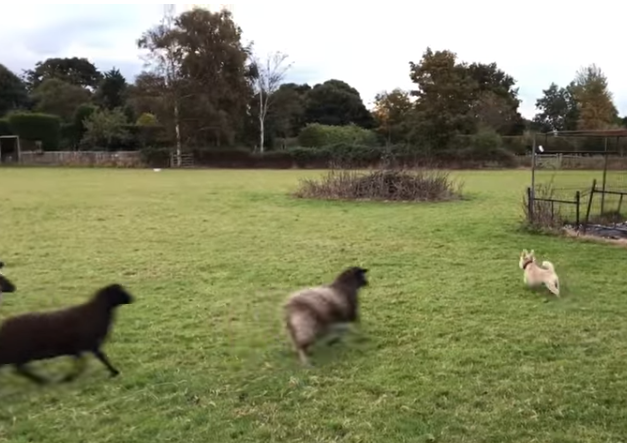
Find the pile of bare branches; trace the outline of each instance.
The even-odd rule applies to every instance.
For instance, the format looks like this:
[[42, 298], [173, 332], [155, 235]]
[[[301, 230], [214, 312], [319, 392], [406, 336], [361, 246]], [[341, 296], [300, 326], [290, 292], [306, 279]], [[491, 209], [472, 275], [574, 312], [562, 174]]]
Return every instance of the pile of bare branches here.
[[404, 201], [447, 201], [461, 198], [462, 192], [462, 184], [451, 178], [449, 173], [441, 170], [419, 169], [412, 169], [397, 167], [391, 167], [368, 171], [334, 168], [329, 171], [320, 179], [302, 179], [299, 188], [294, 195], [300, 198], [355, 200]]

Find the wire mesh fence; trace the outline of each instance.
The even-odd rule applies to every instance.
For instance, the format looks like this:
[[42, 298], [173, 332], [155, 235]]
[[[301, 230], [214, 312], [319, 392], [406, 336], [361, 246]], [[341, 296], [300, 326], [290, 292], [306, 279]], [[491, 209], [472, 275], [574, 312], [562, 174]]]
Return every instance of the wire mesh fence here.
[[552, 154], [537, 155], [534, 163], [532, 184], [525, 197], [525, 209], [528, 221], [546, 227], [558, 227], [566, 225], [585, 230], [588, 225], [624, 225], [627, 218], [627, 170], [624, 157], [606, 153], [594, 153], [594, 155], [551, 153]]

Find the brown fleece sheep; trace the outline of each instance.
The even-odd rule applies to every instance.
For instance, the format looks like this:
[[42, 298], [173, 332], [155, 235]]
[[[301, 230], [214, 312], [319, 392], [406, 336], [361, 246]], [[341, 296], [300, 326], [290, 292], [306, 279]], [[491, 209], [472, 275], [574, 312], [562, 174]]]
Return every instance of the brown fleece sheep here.
[[27, 368], [27, 364], [32, 361], [49, 359], [60, 356], [73, 356], [76, 361], [76, 367], [73, 373], [68, 374], [63, 380], [68, 382], [75, 379], [84, 369], [83, 353], [90, 352], [106, 366], [112, 377], [117, 376], [120, 372], [113, 367], [101, 349], [113, 322], [115, 309], [121, 305], [133, 303], [133, 297], [120, 284], [112, 284], [98, 290], [89, 302], [69, 308], [45, 313], [29, 313], [9, 318], [0, 325], [0, 367], [4, 365], [13, 365], [19, 374], [39, 384], [45, 384], [48, 380], [32, 372]]
[[[310, 347], [319, 338], [333, 332], [340, 332], [347, 323], [358, 322], [358, 293], [361, 288], [367, 285], [366, 274], [369, 270], [358, 267], [352, 267], [343, 271], [332, 284], [297, 291], [291, 295], [284, 306], [285, 318], [287, 330], [303, 365], [310, 365], [307, 355]], [[336, 343], [340, 337], [336, 337], [328, 343]]]
[[[2, 294], [6, 292], [7, 293], [11, 293], [16, 291], [16, 286], [0, 272], [0, 303], [2, 300]], [[0, 261], [0, 269], [4, 268], [4, 263]]]

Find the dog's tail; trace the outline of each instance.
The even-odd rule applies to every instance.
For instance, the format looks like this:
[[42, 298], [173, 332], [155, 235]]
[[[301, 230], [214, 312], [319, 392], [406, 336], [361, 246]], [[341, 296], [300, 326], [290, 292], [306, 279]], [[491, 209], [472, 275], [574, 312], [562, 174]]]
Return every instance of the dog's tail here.
[[546, 269], [552, 271], [550, 272], [555, 272], [555, 270], [554, 266], [551, 262], [547, 261], [543, 261], [542, 263], [542, 267]]

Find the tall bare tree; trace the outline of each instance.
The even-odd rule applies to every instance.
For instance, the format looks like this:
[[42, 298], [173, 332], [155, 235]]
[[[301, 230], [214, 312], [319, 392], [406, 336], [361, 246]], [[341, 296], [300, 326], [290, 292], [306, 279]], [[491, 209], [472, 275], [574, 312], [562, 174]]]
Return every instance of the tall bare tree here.
[[137, 43], [138, 47], [149, 51], [145, 58], [146, 66], [152, 68], [154, 72], [164, 79], [165, 91], [172, 106], [173, 116], [173, 122], [176, 144], [176, 165], [181, 166], [181, 148], [180, 113], [179, 104], [180, 100], [178, 87], [182, 54], [177, 41], [173, 36], [173, 30], [175, 26], [175, 4], [165, 4], [162, 20], [159, 25], [143, 34]]
[[255, 87], [259, 100], [259, 109], [258, 116], [260, 133], [259, 148], [260, 152], [264, 153], [265, 127], [265, 123], [268, 112], [274, 100], [274, 94], [279, 88], [284, 79], [287, 72], [291, 67], [292, 63], [285, 63], [288, 57], [287, 55], [280, 52], [275, 52], [268, 55], [266, 59], [262, 62], [256, 57], [253, 62], [256, 69], [255, 82]]

